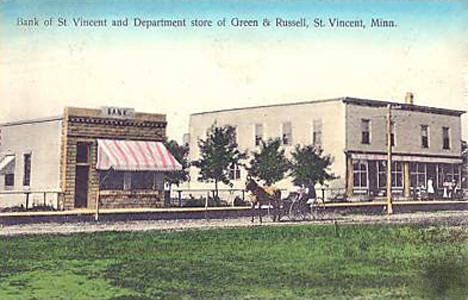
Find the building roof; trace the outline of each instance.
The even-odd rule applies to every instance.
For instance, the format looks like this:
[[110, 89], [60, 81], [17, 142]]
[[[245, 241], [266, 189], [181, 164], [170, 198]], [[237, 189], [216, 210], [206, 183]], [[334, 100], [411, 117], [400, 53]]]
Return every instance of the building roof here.
[[333, 102], [340, 101], [344, 103], [356, 105], [370, 106], [377, 107], [385, 107], [389, 104], [393, 106], [398, 106], [399, 109], [406, 110], [441, 114], [459, 116], [466, 111], [452, 109], [440, 108], [403, 103], [398, 102], [377, 100], [365, 99], [350, 97], [341, 97], [339, 98], [316, 100], [302, 101], [298, 102], [256, 106], [236, 108], [218, 110], [195, 113], [190, 115], [198, 115], [214, 113], [234, 111], [254, 109], [263, 108], [275, 107], [288, 106], [310, 104], [318, 104], [326, 102]]
[[8, 122], [0, 123], [0, 126], [4, 127], [8, 126], [23, 125], [28, 124], [41, 123], [54, 121], [58, 121], [63, 119], [63, 116], [61, 115], [59, 116], [53, 116], [40, 118], [25, 120], [21, 120]]

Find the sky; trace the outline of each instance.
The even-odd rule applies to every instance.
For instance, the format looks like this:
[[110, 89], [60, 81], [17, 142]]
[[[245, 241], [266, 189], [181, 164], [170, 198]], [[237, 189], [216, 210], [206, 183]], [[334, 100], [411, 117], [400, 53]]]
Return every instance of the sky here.
[[[352, 97], [403, 102], [406, 92], [414, 92], [415, 104], [463, 110], [468, 109], [468, 1], [278, 1], [215, 1], [193, 1], [66, 0], [0, 0], [0, 122], [37, 118], [61, 114], [65, 106], [97, 108], [104, 106], [134, 107], [136, 111], [167, 114], [169, 138], [180, 141], [188, 129], [189, 114], [199, 112], [231, 108], [343, 97]], [[185, 19], [188, 26], [194, 19], [212, 20], [213, 27], [195, 27], [189, 26], [175, 28], [134, 26], [135, 20]], [[367, 28], [333, 28], [328, 21], [335, 18], [342, 20], [362, 20]], [[279, 27], [275, 25], [276, 18], [291, 20], [305, 18], [309, 28]], [[74, 26], [73, 19], [108, 21], [107, 27], [88, 27]], [[232, 26], [232, 18], [258, 21], [259, 27]], [[371, 27], [371, 19], [393, 20], [395, 27]], [[39, 26], [18, 26], [18, 19], [37, 19]], [[463, 138], [468, 140], [468, 116], [463, 116]], [[112, 20], [127, 20], [130, 26], [110, 26]], [[321, 19], [327, 26], [314, 28], [315, 19]], [[67, 26], [59, 26], [59, 19], [67, 21]], [[262, 25], [265, 18], [271, 22], [269, 26]], [[226, 26], [217, 26], [223, 19]]]

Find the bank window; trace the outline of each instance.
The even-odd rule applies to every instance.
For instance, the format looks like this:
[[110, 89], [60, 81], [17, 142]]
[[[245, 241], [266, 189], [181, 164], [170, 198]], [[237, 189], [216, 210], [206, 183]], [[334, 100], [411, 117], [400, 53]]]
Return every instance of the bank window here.
[[233, 164], [230, 166], [229, 173], [229, 179], [232, 180], [239, 180], [241, 177], [241, 170], [239, 165], [237, 164]]
[[411, 163], [410, 166], [411, 186], [411, 187], [415, 188], [418, 187], [422, 187], [426, 188], [427, 180], [427, 165], [424, 163]]
[[163, 182], [164, 178], [159, 172], [149, 171], [140, 171], [132, 172], [114, 171], [111, 170], [107, 171], [99, 171], [100, 181], [100, 190], [147, 190], [162, 189]]
[[89, 161], [89, 143], [79, 142], [77, 143], [76, 156], [76, 162], [79, 163], [88, 163]]
[[259, 146], [260, 145], [262, 140], [263, 140], [263, 124], [255, 124], [254, 128], [255, 142], [255, 146]]
[[427, 125], [421, 125], [421, 147], [424, 148], [429, 148], [429, 126]]
[[368, 168], [368, 166], [367, 161], [362, 161], [358, 160], [353, 162], [353, 186], [357, 188], [367, 188]]
[[99, 174], [100, 189], [103, 190], [123, 190], [124, 186], [124, 172], [120, 171], [117, 171], [110, 170], [106, 171], [100, 171]]
[[283, 145], [291, 145], [292, 143], [292, 127], [291, 122], [286, 122], [282, 124], [282, 141]]
[[131, 183], [130, 185], [132, 190], [137, 189], [146, 189], [146, 190], [155, 188], [155, 184], [154, 173], [156, 172], [146, 171], [139, 171], [137, 172], [131, 172]]
[[4, 177], [4, 184], [6, 188], [12, 188], [14, 185], [14, 174], [5, 174]]
[[370, 144], [370, 120], [366, 119], [361, 119], [361, 143], [364, 144]]
[[442, 127], [442, 131], [443, 145], [443, 149], [450, 149], [450, 131], [449, 127]]
[[322, 144], [322, 120], [320, 119], [318, 120], [314, 120], [313, 123], [313, 128], [312, 141], [313, 145], [317, 146], [321, 146]]
[[31, 155], [29, 152], [28, 154], [24, 154], [24, 173], [23, 182], [23, 186], [30, 186], [31, 170]]

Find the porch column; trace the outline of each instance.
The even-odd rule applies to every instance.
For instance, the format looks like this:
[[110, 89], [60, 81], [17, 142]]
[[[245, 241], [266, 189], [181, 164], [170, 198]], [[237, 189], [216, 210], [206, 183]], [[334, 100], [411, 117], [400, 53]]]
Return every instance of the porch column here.
[[404, 197], [406, 198], [410, 198], [411, 195], [410, 190], [411, 187], [410, 174], [409, 162], [403, 162], [403, 169], [404, 187]]
[[346, 193], [348, 197], [354, 196], [353, 195], [353, 191], [354, 187], [353, 184], [354, 180], [353, 177], [353, 165], [352, 160], [350, 156], [347, 156], [346, 160], [347, 162], [346, 173], [347, 177], [346, 184]]

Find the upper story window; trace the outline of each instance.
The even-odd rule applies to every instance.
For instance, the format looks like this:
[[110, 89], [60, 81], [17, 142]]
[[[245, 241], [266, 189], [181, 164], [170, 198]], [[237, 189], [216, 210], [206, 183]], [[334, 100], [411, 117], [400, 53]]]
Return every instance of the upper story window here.
[[263, 124], [255, 124], [255, 129], [254, 127], [255, 133], [254, 131], [255, 139], [255, 146], [259, 146], [260, 145], [262, 140], [263, 140]]
[[29, 152], [28, 154], [24, 154], [24, 173], [23, 182], [23, 186], [30, 186], [31, 170], [31, 155]]
[[282, 141], [283, 145], [291, 145], [292, 143], [292, 127], [291, 122], [286, 122], [282, 124]]
[[234, 164], [230, 166], [229, 173], [229, 179], [232, 180], [239, 180], [241, 177], [241, 170], [239, 166], [240, 165]]
[[313, 145], [320, 146], [322, 145], [322, 120], [320, 119], [318, 120], [314, 120], [313, 123], [313, 130], [312, 141]]
[[429, 126], [427, 125], [421, 125], [421, 147], [424, 148], [429, 148]]
[[450, 149], [450, 131], [449, 127], [442, 127], [442, 133], [443, 145], [443, 149]]
[[394, 122], [391, 122], [390, 127], [390, 132], [391, 130], [390, 134], [391, 146], [395, 146], [395, 135], [394, 126]]
[[370, 144], [370, 120], [366, 119], [361, 119], [361, 143], [364, 144]]
[[185, 133], [183, 136], [183, 144], [186, 146], [188, 146], [190, 142], [190, 135], [189, 133]]

